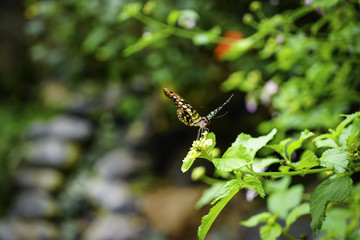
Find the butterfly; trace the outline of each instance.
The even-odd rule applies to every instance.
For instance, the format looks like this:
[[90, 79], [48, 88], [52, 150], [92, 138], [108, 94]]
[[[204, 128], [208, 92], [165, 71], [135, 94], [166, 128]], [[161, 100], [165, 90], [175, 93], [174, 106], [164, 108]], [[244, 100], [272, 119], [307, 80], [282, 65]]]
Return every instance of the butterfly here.
[[191, 126], [200, 127], [199, 130], [198, 134], [197, 139], [199, 139], [201, 133], [202, 133], [209, 130], [205, 127], [210, 124], [210, 120], [228, 103], [233, 96], [233, 94], [229, 97], [230, 98], [219, 107], [212, 111], [206, 116], [205, 117], [201, 117], [199, 113], [184, 99], [181, 96], [174, 92], [166, 88], [163, 88], [164, 92], [166, 96], [173, 100], [178, 109], [177, 110], [177, 115], [179, 120], [183, 123], [188, 126]]

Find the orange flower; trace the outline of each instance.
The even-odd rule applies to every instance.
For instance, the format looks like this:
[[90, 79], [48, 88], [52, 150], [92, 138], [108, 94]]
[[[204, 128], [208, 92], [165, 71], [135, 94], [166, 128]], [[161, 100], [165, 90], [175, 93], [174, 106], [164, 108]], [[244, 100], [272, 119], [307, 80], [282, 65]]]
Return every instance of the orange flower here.
[[240, 32], [236, 30], [231, 30], [227, 32], [224, 37], [225, 37], [215, 48], [214, 53], [214, 57], [219, 60], [222, 60], [230, 48], [232, 43], [236, 41], [236, 40], [243, 39], [244, 37], [244, 35]]

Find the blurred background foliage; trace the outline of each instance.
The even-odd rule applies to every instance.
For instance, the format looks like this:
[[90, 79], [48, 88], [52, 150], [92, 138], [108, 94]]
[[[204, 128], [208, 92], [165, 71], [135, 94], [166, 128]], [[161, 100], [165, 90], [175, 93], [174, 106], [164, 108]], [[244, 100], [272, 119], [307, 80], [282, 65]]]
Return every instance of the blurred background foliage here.
[[[358, 109], [360, 98], [359, 62], [360, 46], [359, 2], [355, 0], [257, 1], [169, 1], [159, 0], [149, 1], [103, 0], [99, 1], [79, 0], [46, 1], [41, 0], [25, 0], [20, 12], [24, 17], [24, 22], [11, 26], [21, 33], [7, 43], [21, 42], [10, 55], [20, 56], [11, 61], [15, 67], [10, 69], [2, 67], [1, 80], [1, 148], [1, 170], [8, 173], [10, 168], [9, 153], [17, 145], [16, 141], [24, 130], [26, 125], [36, 117], [50, 115], [69, 106], [69, 99], [87, 99], [99, 106], [91, 115], [100, 124], [126, 123], [129, 131], [142, 131], [148, 134], [163, 132], [170, 129], [185, 129], [177, 122], [174, 107], [162, 94], [162, 88], [166, 87], [177, 92], [195, 106], [204, 106], [199, 113], [208, 113], [226, 99], [226, 94], [219, 95], [219, 91], [237, 91], [229, 111], [227, 131], [236, 136], [240, 131], [266, 133], [275, 126], [283, 135], [292, 130], [315, 130], [332, 128], [340, 121], [339, 114], [352, 112]], [[118, 90], [121, 96], [101, 103], [97, 103], [99, 96], [114, 89]], [[108, 116], [109, 109], [114, 110], [114, 119]], [[62, 92], [63, 85], [68, 89]], [[133, 136], [140, 138], [142, 133]]]
[[[202, 2], [192, 1], [145, 1], [141, 2], [108, 0], [104, 1], [41, 1], [27, 0], [25, 14], [27, 20], [25, 30], [31, 44], [30, 56], [40, 67], [42, 77], [54, 77], [75, 86], [81, 84], [85, 78], [93, 79], [97, 87], [101, 88], [113, 81], [120, 83], [123, 88], [139, 90], [148, 96], [155, 91], [158, 95], [164, 86], [174, 89], [192, 99], [192, 103], [206, 106], [215, 96], [220, 82], [222, 91], [238, 90], [245, 93], [247, 111], [255, 112], [260, 104], [265, 106], [271, 119], [259, 125], [258, 129], [262, 134], [275, 127], [284, 132], [293, 129], [326, 129], [336, 124], [339, 120], [339, 114], [348, 112], [360, 102], [358, 74], [360, 70], [356, 67], [359, 62], [360, 43], [359, 8], [357, 1], [266, 1], [262, 2], [240, 1], [230, 1], [225, 4], [221, 1]], [[140, 99], [129, 95], [128, 99], [119, 105], [118, 111], [132, 121], [142, 115], [145, 98]], [[237, 33], [231, 42], [227, 42], [222, 36], [229, 38], [225, 33], [231, 31]]]

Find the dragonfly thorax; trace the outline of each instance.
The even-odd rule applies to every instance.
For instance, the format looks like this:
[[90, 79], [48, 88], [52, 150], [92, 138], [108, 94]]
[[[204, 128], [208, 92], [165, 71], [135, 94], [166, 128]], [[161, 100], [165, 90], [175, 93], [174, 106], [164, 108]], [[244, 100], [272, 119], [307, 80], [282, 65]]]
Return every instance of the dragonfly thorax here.
[[204, 128], [211, 123], [210, 122], [206, 117], [201, 117], [201, 118], [193, 123], [192, 126], [199, 126], [200, 128]]

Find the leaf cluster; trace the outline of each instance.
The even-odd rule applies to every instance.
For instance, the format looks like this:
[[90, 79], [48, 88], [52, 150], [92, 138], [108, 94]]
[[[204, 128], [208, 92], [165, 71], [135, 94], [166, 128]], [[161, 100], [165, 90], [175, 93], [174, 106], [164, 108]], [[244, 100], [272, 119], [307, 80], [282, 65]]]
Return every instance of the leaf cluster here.
[[[277, 239], [281, 234], [291, 239], [297, 239], [289, 233], [291, 225], [300, 217], [306, 214], [310, 214], [312, 219], [311, 226], [315, 237], [320, 229], [327, 233], [331, 232], [329, 228], [322, 229], [323, 224], [331, 224], [333, 214], [328, 221], [325, 214], [331, 210], [342, 216], [344, 223], [358, 218], [359, 212], [348, 212], [350, 208], [356, 208], [356, 193], [353, 193], [353, 183], [351, 176], [359, 171], [360, 167], [359, 157], [353, 157], [353, 153], [349, 152], [349, 146], [353, 146], [353, 139], [359, 139], [360, 124], [359, 126], [360, 112], [345, 116], [345, 118], [334, 130], [330, 129], [329, 133], [320, 135], [314, 138], [314, 134], [307, 130], [303, 131], [297, 139], [285, 139], [276, 144], [268, 144], [277, 132], [275, 128], [266, 135], [254, 138], [247, 134], [241, 133], [221, 157], [213, 157], [211, 153], [214, 148], [215, 144], [206, 149], [198, 156], [212, 162], [220, 178], [212, 178], [205, 175], [205, 171], [193, 170], [198, 173], [196, 178], [212, 185], [204, 194], [197, 205], [198, 208], [210, 202], [213, 206], [207, 216], [203, 216], [198, 232], [199, 239], [204, 239], [213, 222], [233, 196], [241, 190], [254, 191], [262, 198], [268, 195], [267, 202], [268, 212], [260, 213], [240, 223], [245, 226], [252, 227], [263, 222], [267, 223], [260, 228], [261, 239]], [[305, 176], [309, 174], [326, 174], [327, 178], [317, 186], [311, 194], [310, 201], [304, 201], [304, 185], [300, 184], [291, 186], [291, 176]], [[352, 226], [346, 226], [339, 232], [333, 234], [348, 236], [352, 234], [358, 234], [355, 230], [359, 223], [355, 222]], [[263, 148], [273, 149], [273, 153], [258, 158], [258, 151]], [[343, 208], [337, 208], [333, 203], [344, 202], [349, 205], [349, 209]], [[305, 141], [311, 140], [313, 148], [302, 149]], [[296, 161], [292, 157], [295, 152], [303, 150], [301, 157]], [[264, 171], [271, 165], [277, 166], [278, 170], [269, 172]], [[215, 142], [215, 136], [212, 132], [205, 136]], [[283, 228], [277, 221], [282, 218], [287, 223]], [[186, 171], [190, 168], [194, 161], [190, 163], [185, 161]], [[356, 190], [359, 184], [355, 186]], [[317, 156], [320, 151], [321, 155]], [[355, 194], [353, 198], [351, 194]]]

